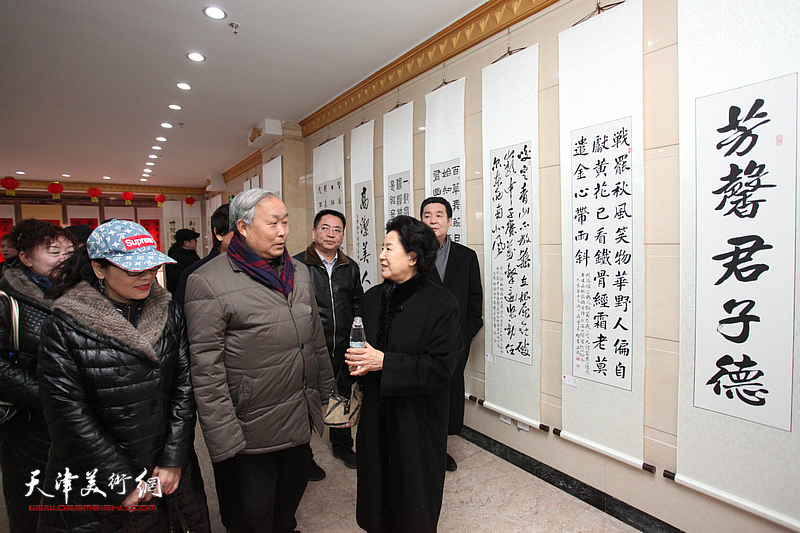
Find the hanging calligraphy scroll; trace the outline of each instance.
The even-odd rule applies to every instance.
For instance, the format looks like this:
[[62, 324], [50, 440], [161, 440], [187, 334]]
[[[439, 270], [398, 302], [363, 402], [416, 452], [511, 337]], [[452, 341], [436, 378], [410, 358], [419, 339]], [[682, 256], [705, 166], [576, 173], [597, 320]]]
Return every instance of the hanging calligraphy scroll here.
[[531, 365], [533, 360], [532, 337], [532, 308], [534, 295], [532, 291], [533, 272], [531, 254], [533, 226], [531, 222], [531, 142], [490, 151], [489, 181], [491, 194], [491, 246], [490, 250], [492, 319], [491, 326], [492, 341], [490, 351], [494, 355]]
[[792, 387], [795, 248], [796, 144], [797, 74], [784, 77], [698, 99], [696, 105], [697, 197], [697, 285], [694, 405], [788, 431], [791, 427]]
[[401, 214], [416, 216], [414, 208], [413, 165], [413, 102], [402, 105], [383, 116], [383, 145], [384, 225], [394, 216]]
[[[345, 213], [344, 166], [344, 134], [323, 143], [313, 150], [313, 176], [315, 213], [323, 209], [331, 209]], [[341, 245], [344, 250], [347, 246], [346, 234]]]
[[162, 227], [164, 240], [162, 242], [164, 247], [162, 251], [167, 251], [175, 241], [175, 235], [183, 226], [182, 202], [178, 201], [164, 201], [162, 207], [162, 215], [164, 223]]
[[544, 330], [541, 319], [541, 289], [539, 143], [539, 45], [533, 45], [482, 70], [482, 101], [484, 245], [482, 251], [484, 268], [485, 364], [485, 405], [533, 427], [537, 426], [541, 417], [541, 349]]
[[362, 285], [366, 291], [377, 284], [377, 267], [378, 261], [376, 249], [375, 231], [374, 180], [374, 121], [370, 121], [357, 127], [351, 131], [351, 202], [352, 214], [350, 225], [353, 236], [353, 247], [352, 258], [358, 262], [360, 268]]
[[465, 79], [461, 78], [426, 94], [426, 115], [425, 148], [426, 174], [425, 178], [426, 196], [442, 196], [451, 204], [453, 212], [453, 221], [448, 233], [453, 241], [466, 244], [466, 230], [462, 213], [464, 202], [464, 185], [463, 164], [465, 160], [464, 117]]
[[344, 212], [344, 191], [342, 183], [342, 178], [337, 178], [326, 182], [316, 183], [314, 187], [315, 203], [315, 208], [317, 212], [324, 209], [331, 209]]
[[572, 376], [631, 390], [633, 317], [634, 312], [632, 288], [633, 228], [631, 149], [630, 139], [631, 119], [627, 117], [588, 128], [573, 131], [571, 136], [572, 214], [571, 256], [573, 260], [573, 300], [575, 304]]
[[641, 0], [630, 0], [559, 34], [559, 98], [561, 167], [563, 307], [562, 363], [562, 436], [629, 464], [642, 466], [644, 452], [645, 286], [643, 104], [642, 44], [643, 18]]
[[282, 156], [278, 156], [262, 165], [263, 188], [274, 193], [280, 197], [282, 197]]
[[[681, 307], [680, 378], [676, 482], [800, 532], [800, 491], [796, 490], [795, 450], [800, 450], [800, 360], [797, 340], [800, 336], [797, 257], [800, 235], [797, 230], [798, 106], [797, 74], [800, 69], [799, 13], [794, 0], [777, 0], [769, 3], [736, 0], [720, 3], [679, 0], [679, 81], [681, 192]], [[731, 45], [731, 35], [759, 35], [754, 46]]]

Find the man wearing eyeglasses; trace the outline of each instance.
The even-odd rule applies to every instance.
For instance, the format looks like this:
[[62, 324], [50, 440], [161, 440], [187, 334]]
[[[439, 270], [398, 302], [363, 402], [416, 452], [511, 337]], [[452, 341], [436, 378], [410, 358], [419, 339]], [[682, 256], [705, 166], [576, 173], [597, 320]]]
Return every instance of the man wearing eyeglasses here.
[[[340, 372], [344, 361], [344, 354], [349, 346], [349, 336], [353, 318], [358, 312], [363, 294], [358, 264], [339, 249], [343, 242], [346, 220], [342, 212], [326, 209], [316, 213], [312, 231], [312, 242], [305, 251], [293, 257], [308, 267], [330, 356], [339, 394], [349, 398], [352, 381], [347, 370]], [[329, 428], [334, 457], [344, 461], [345, 467], [356, 469], [356, 460], [350, 428]], [[314, 482], [325, 478], [326, 473], [317, 465], [312, 456], [309, 479]]]

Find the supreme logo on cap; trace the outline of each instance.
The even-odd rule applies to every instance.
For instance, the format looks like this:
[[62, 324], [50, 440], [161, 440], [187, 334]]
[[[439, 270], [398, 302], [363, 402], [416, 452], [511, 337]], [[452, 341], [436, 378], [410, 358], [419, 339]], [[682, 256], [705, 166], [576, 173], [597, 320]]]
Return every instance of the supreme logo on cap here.
[[125, 237], [121, 240], [124, 246], [127, 251], [139, 248], [151, 246], [156, 246], [154, 239], [149, 235], [137, 235], [129, 237]]

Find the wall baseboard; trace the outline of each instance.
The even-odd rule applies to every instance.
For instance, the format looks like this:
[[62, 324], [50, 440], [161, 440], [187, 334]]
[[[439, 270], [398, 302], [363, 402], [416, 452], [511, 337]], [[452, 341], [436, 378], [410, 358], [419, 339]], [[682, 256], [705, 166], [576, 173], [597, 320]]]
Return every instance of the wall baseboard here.
[[466, 440], [484, 449], [550, 484], [642, 532], [651, 533], [680, 533], [681, 530], [624, 502], [518, 451], [511, 448], [483, 434], [468, 427], [464, 426], [460, 436]]

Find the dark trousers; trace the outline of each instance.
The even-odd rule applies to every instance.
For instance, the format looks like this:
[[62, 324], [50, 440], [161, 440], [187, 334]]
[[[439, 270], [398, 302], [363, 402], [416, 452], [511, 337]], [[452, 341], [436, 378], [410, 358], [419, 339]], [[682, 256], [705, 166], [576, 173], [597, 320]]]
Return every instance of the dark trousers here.
[[213, 465], [223, 524], [235, 533], [286, 533], [294, 531], [297, 524], [295, 514], [307, 486], [310, 461], [310, 445], [305, 444], [296, 447], [270, 453], [249, 455], [241, 454]]
[[[24, 410], [16, 414], [12, 424], [0, 433], [0, 470], [3, 476], [3, 489], [11, 533], [26, 533], [36, 531], [39, 512], [29, 510], [29, 505], [36, 505], [40, 503], [41, 493], [37, 490], [30, 489], [26, 484], [30, 483], [33, 471], [39, 471], [37, 477], [39, 481], [38, 488], [52, 494], [53, 487], [43, 487], [50, 441], [44, 417], [41, 411], [28, 412]], [[25, 497], [28, 492], [32, 492], [30, 496]]]

